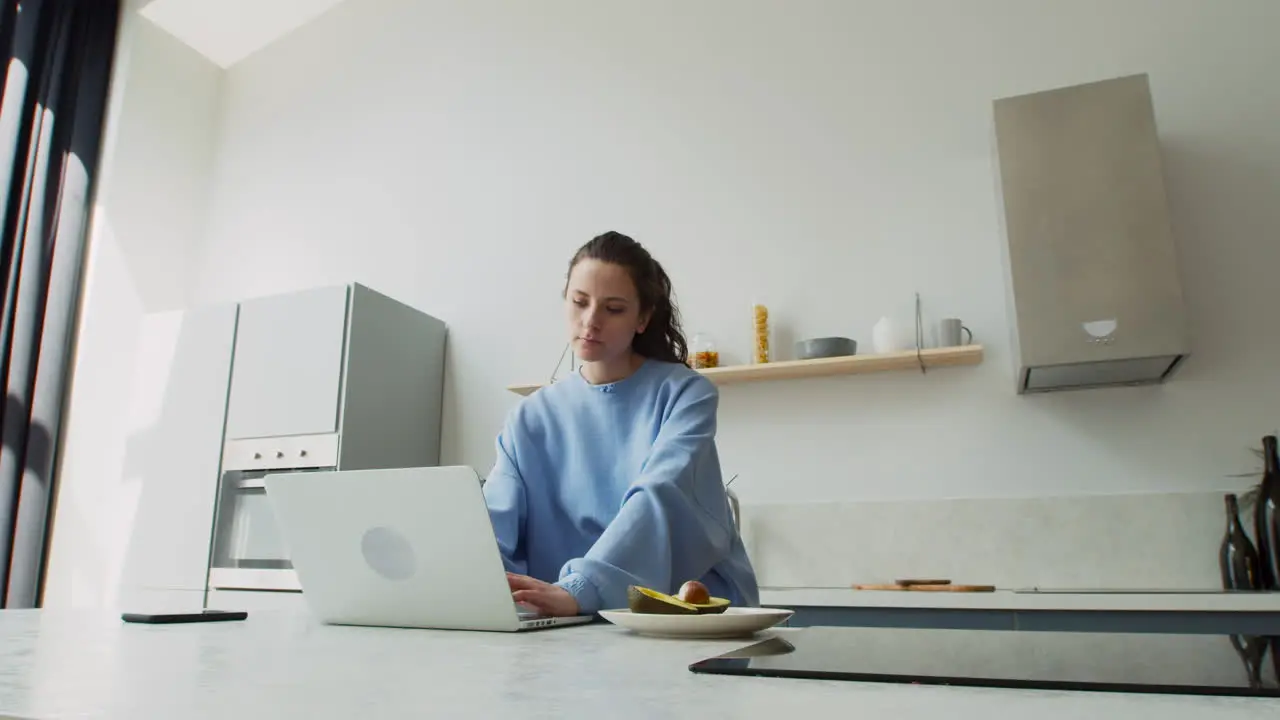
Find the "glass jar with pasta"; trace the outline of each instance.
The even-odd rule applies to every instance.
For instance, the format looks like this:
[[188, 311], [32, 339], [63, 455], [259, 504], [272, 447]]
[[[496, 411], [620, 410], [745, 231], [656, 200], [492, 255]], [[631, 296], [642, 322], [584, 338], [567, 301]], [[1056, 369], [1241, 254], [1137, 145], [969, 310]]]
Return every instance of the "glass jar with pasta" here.
[[763, 364], [771, 361], [769, 311], [767, 307], [760, 303], [753, 303], [752, 309], [754, 326], [753, 331], [753, 338], [752, 359], [755, 364]]

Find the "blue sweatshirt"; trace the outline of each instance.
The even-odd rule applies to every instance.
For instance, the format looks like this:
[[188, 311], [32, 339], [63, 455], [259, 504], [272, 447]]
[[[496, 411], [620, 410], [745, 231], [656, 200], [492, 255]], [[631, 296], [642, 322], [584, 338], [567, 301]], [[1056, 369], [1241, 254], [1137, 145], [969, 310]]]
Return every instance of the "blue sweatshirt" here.
[[699, 579], [715, 595], [740, 606], [758, 606], [758, 586], [743, 543], [734, 527], [714, 441], [719, 391], [704, 376], [680, 364], [649, 359], [629, 377], [610, 384], [592, 385], [576, 372], [524, 399], [511, 414], [497, 440], [497, 461], [483, 488], [506, 570], [561, 585], [575, 597], [583, 614], [627, 606], [627, 586], [634, 584], [674, 594], [685, 581]]

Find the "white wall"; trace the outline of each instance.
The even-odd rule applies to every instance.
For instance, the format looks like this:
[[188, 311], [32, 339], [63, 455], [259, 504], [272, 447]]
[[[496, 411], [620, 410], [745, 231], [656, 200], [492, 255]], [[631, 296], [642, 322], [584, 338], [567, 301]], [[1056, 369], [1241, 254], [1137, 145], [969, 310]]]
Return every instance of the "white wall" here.
[[[1158, 0], [796, 1], [521, 2], [517, 0], [351, 0], [229, 71], [212, 189], [209, 235], [191, 275], [195, 302], [232, 299], [354, 279], [438, 315], [451, 325], [444, 461], [489, 468], [494, 432], [517, 399], [503, 385], [547, 379], [564, 343], [558, 295], [566, 263], [576, 246], [607, 228], [630, 233], [649, 246], [673, 275], [689, 331], [709, 330], [731, 362], [747, 358], [752, 300], [766, 302], [780, 326], [778, 344], [813, 335], [846, 334], [869, 346], [871, 325], [884, 313], [910, 323], [913, 291], [921, 291], [928, 320], [960, 315], [987, 347], [987, 362], [978, 368], [728, 387], [722, 393], [720, 440], [724, 463], [745, 503], [1207, 489], [1242, 484], [1226, 476], [1256, 466], [1247, 448], [1278, 425], [1280, 334], [1273, 331], [1280, 155], [1277, 23], [1280, 5], [1271, 0]], [[1150, 73], [1167, 154], [1168, 179], [1195, 343], [1194, 356], [1170, 386], [1014, 396], [989, 141], [990, 102], [998, 97], [1137, 72]]]
[[124, 15], [108, 112], [109, 116], [89, 250], [84, 300], [65, 432], [43, 605], [47, 607], [96, 607], [115, 603], [140, 489], [136, 472], [141, 459], [130, 453], [134, 428], [130, 426], [139, 324], [143, 314], [186, 306], [194, 251], [204, 230], [222, 72], [210, 62], [131, 12]]

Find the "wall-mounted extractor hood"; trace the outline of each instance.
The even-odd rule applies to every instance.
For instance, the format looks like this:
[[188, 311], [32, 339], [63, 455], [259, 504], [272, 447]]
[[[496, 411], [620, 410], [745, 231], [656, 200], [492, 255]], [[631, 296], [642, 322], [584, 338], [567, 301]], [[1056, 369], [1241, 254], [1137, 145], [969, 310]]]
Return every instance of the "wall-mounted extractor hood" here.
[[996, 100], [994, 106], [996, 169], [1007, 286], [1013, 320], [1013, 346], [1019, 393], [1164, 382], [1190, 353], [1179, 272], [1170, 223], [1153, 105], [1147, 75], [1136, 75]]

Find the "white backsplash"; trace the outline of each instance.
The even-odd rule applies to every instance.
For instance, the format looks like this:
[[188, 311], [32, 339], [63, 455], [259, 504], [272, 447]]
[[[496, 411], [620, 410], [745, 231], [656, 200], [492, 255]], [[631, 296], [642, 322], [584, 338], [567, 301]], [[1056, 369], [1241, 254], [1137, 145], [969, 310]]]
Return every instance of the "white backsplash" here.
[[857, 583], [886, 583], [902, 578], [944, 578], [963, 584], [993, 584], [1000, 588], [1114, 588], [1213, 589], [1221, 587], [1217, 556], [1225, 525], [1222, 492], [1202, 492], [1027, 498], [865, 502], [849, 503], [743, 505], [741, 530], [762, 587], [845, 587]]

